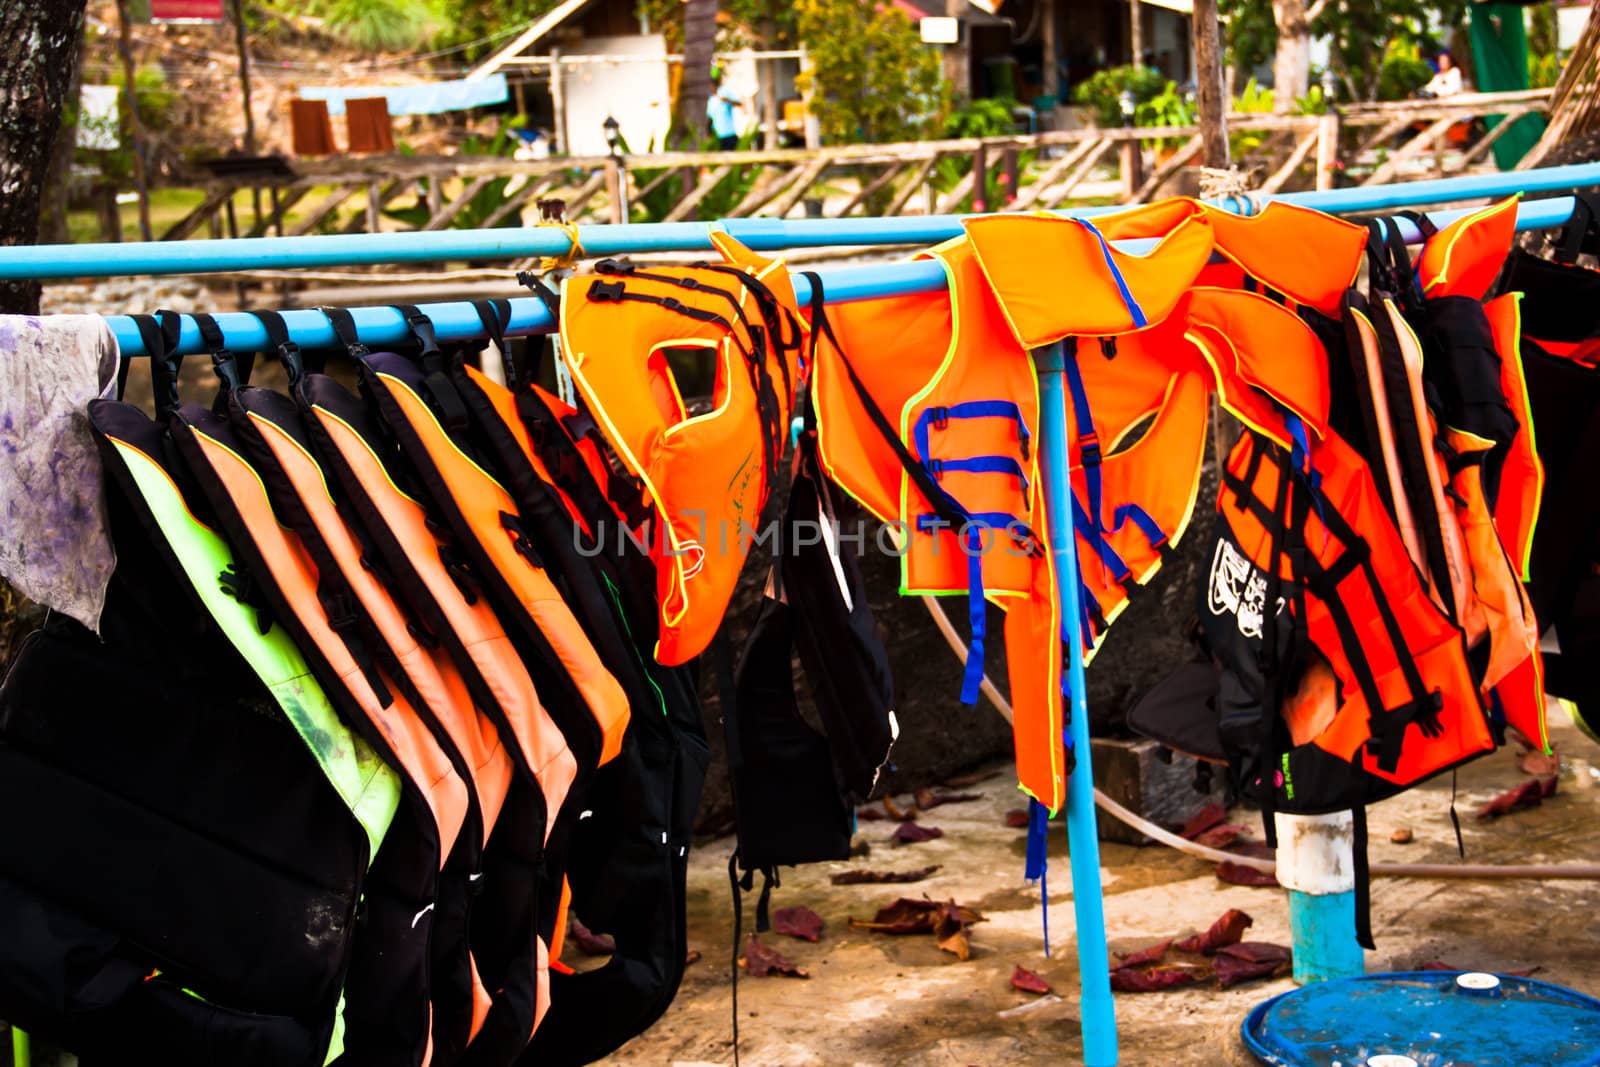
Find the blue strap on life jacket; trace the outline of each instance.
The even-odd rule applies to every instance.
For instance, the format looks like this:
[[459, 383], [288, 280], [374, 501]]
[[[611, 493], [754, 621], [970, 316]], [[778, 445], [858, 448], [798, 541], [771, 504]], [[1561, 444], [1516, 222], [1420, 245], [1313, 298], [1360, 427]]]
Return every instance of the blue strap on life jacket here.
[[969, 622], [971, 636], [967, 651], [960, 699], [962, 704], [972, 706], [977, 705], [984, 674], [986, 628], [986, 610], [982, 574], [982, 529], [970, 524], [965, 533], [965, 548], [967, 556]]
[[1116, 263], [1106, 239], [1092, 223], [1084, 219], [1076, 219], [1075, 221], [1091, 233], [1099, 243], [1105, 263], [1119, 291], [1120, 296], [1130, 313], [1135, 328], [1141, 328], [1148, 325], [1148, 319], [1136, 300]]
[[996, 400], [979, 400], [923, 409], [913, 428], [914, 439], [920, 456], [926, 461], [930, 454], [929, 428], [944, 429], [949, 419], [1000, 418], [1010, 420], [1015, 426], [1022, 459], [1027, 460], [1030, 454], [1031, 435], [1022, 417], [1020, 408], [1015, 402]]
[[1004, 474], [1016, 477], [1021, 492], [1026, 497], [1030, 484], [1022, 465], [1014, 457], [986, 455], [966, 458], [925, 460], [924, 464], [935, 479], [941, 479], [946, 472], [961, 472], [983, 474]]
[[1038, 882], [1040, 888], [1042, 933], [1046, 957], [1050, 956], [1050, 943], [1048, 921], [1048, 909], [1049, 905], [1047, 880], [1048, 858], [1047, 854], [1049, 815], [1048, 810], [1036, 799], [1029, 797], [1029, 822], [1026, 838], [1025, 877], [1028, 882]]

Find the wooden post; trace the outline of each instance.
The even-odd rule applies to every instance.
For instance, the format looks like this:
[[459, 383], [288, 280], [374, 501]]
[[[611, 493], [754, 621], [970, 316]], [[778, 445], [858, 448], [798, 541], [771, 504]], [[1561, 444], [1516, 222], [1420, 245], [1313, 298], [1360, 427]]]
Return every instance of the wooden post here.
[[1059, 45], [1056, 0], [1038, 0], [1040, 16], [1042, 20], [1041, 33], [1043, 76], [1043, 94], [1055, 98], [1057, 107], [1061, 105], [1061, 89], [1059, 73]]
[[368, 233], [381, 233], [381, 221], [382, 193], [379, 183], [374, 182], [367, 185], [366, 196], [366, 206], [365, 213]]
[[[243, 7], [243, 0], [233, 0], [233, 13], [235, 25], [236, 45], [239, 57], [244, 123], [244, 153], [253, 158], [257, 153], [253, 115], [249, 57]], [[255, 220], [259, 224], [261, 213], [260, 191], [258, 187], [252, 187]]]
[[1211, 168], [1227, 168], [1231, 160], [1225, 118], [1222, 61], [1217, 0], [1194, 0], [1195, 55], [1199, 119], [1203, 140], [1203, 164]]
[[802, 74], [807, 75], [804, 83], [807, 87], [803, 97], [805, 112], [804, 128], [806, 148], [814, 150], [820, 147], [820, 123], [813, 110], [812, 101], [815, 93], [814, 62], [803, 43], [800, 48], [801, 55], [799, 61]]
[[1005, 149], [1002, 175], [1004, 183], [1004, 187], [1002, 191], [1002, 208], [1010, 206], [1016, 200], [1020, 177], [1019, 150], [1013, 147]]
[[1319, 119], [1316, 165], [1316, 188], [1321, 191], [1336, 188], [1336, 171], [1339, 164], [1340, 116], [1337, 110], [1330, 105], [1330, 110]]
[[[779, 111], [776, 84], [777, 75], [776, 60], [757, 60], [758, 73], [761, 89], [764, 135], [763, 147], [771, 151], [780, 147]], [[766, 76], [763, 80], [759, 75], [764, 69]]]
[[1121, 201], [1130, 203], [1144, 183], [1142, 168], [1142, 147], [1138, 138], [1131, 134], [1119, 143], [1119, 164], [1121, 184]]
[[621, 160], [615, 155], [606, 157], [605, 165], [605, 181], [608, 203], [608, 221], [615, 226], [624, 222], [622, 195], [622, 183], [625, 179], [621, 167]]
[[104, 239], [109, 242], [120, 242], [122, 238], [122, 230], [120, 208], [117, 202], [117, 191], [114, 185], [108, 183], [99, 186], [100, 215]]
[[972, 172], [974, 177], [972, 199], [972, 208], [975, 213], [983, 213], [989, 210], [987, 192], [987, 152], [985, 144], [981, 140], [973, 153]]
[[436, 172], [427, 178], [426, 201], [430, 221], [443, 210], [443, 191], [442, 186], [444, 179], [442, 173]]
[[125, 139], [132, 155], [134, 179], [137, 193], [141, 239], [147, 242], [153, 240], [150, 218], [146, 168], [141, 141], [136, 90], [136, 73], [132, 47], [130, 19], [127, 0], [116, 0], [119, 19], [119, 50], [123, 66], [127, 104], [125, 112]]
[[[1142, 65], [1143, 41], [1142, 10], [1140, 0], [1128, 0], [1130, 12], [1130, 50], [1131, 54], [1129, 62], [1137, 66]], [[1195, 17], [1197, 22], [1199, 17], [1199, 5], [1196, 5]]]
[[559, 47], [553, 47], [551, 53], [550, 78], [550, 89], [554, 114], [556, 149], [559, 153], [570, 155], [571, 151], [568, 142], [568, 130], [563, 67], [561, 61], [561, 51]]
[[944, 46], [943, 64], [945, 79], [958, 106], [971, 97], [970, 35], [967, 24], [967, 16], [970, 0], [945, 0], [945, 12], [947, 16], [958, 19], [960, 23], [957, 43]]

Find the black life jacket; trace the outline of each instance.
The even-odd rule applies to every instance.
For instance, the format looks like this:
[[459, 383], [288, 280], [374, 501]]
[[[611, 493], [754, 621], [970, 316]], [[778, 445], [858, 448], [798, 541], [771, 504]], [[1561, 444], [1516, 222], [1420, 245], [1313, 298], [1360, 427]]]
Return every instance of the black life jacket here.
[[[272, 620], [223, 596], [213, 583], [227, 577], [227, 549], [194, 516], [204, 505], [179, 491], [161, 426], [128, 404], [97, 400], [89, 413], [105, 465], [108, 509], [120, 561], [110, 584], [99, 637], [58, 615], [24, 643], [0, 693], [0, 1015], [16, 1024], [48, 1035], [89, 1061], [126, 1062], [128, 1048], [160, 1049], [163, 1062], [319, 1065], [340, 1046], [339, 996], [355, 951], [371, 848], [390, 830], [399, 784], [374, 752], [345, 731]], [[166, 332], [146, 318], [139, 325], [158, 357], [175, 338], [177, 318], [163, 316]], [[155, 378], [164, 409], [177, 400], [171, 379]]]

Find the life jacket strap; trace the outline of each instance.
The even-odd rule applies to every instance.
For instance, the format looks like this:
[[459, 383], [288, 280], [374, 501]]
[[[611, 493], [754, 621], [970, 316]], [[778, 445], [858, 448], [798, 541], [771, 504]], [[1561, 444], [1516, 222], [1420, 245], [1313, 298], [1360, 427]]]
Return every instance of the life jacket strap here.
[[281, 315], [275, 311], [264, 309], [250, 312], [261, 324], [268, 336], [273, 352], [284, 366], [290, 387], [297, 385], [304, 376], [305, 369], [300, 346], [293, 340]]
[[241, 359], [227, 348], [224, 336], [214, 317], [205, 313], [194, 313], [193, 317], [204, 344], [212, 360], [212, 365], [224, 392], [236, 390], [248, 382], [253, 363], [253, 355], [245, 354]]
[[[158, 311], [156, 315], [134, 315], [133, 319], [151, 363], [152, 386], [158, 419], [163, 421], [179, 409], [178, 379], [183, 357], [175, 353], [181, 333], [181, 316], [174, 312]], [[126, 358], [120, 361], [117, 382], [117, 395], [119, 399], [124, 395], [128, 371], [131, 365]]]
[[465, 404], [447, 373], [448, 359], [438, 344], [433, 324], [426, 314], [414, 305], [395, 305], [405, 319], [408, 328], [420, 347], [419, 362], [424, 374], [424, 383], [437, 408], [440, 420], [452, 437], [460, 437], [468, 432], [471, 422]]
[[340, 343], [351, 358], [358, 362], [370, 353], [370, 348], [360, 340], [352, 313], [346, 308], [319, 305], [318, 310], [328, 319], [329, 323]]

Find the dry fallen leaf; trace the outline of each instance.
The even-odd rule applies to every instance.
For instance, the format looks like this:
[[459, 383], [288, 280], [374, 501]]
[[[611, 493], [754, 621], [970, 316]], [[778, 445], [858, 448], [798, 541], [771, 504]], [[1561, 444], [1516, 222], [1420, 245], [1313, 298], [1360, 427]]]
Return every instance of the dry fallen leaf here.
[[1521, 808], [1536, 807], [1546, 798], [1555, 793], [1558, 781], [1557, 776], [1552, 775], [1547, 778], [1531, 779], [1493, 799], [1476, 814], [1479, 820], [1491, 820]]
[[1194, 839], [1197, 843], [1214, 848], [1224, 848], [1250, 832], [1250, 828], [1244, 825], [1224, 823], [1210, 828], [1199, 834]]
[[1221, 861], [1216, 868], [1216, 875], [1221, 881], [1231, 884], [1256, 887], [1273, 887], [1279, 885], [1274, 874], [1258, 870], [1251, 866], [1230, 861]]
[[1205, 831], [1223, 822], [1226, 816], [1226, 810], [1222, 804], [1217, 802], [1213, 802], [1208, 804], [1198, 813], [1185, 823], [1180, 832], [1181, 836], [1192, 840]]
[[1013, 809], [1006, 812], [1004, 819], [1006, 826], [1013, 828], [1027, 828], [1029, 824], [1029, 815], [1027, 811], [1022, 809]]
[[1020, 965], [1016, 965], [1010, 980], [1012, 987], [1020, 991], [1038, 994], [1047, 994], [1051, 992], [1051, 987], [1040, 975], [1024, 968]]
[[816, 913], [803, 905], [776, 909], [771, 915], [771, 928], [776, 933], [814, 942], [819, 942], [824, 920]]
[[693, 949], [689, 949], [686, 954], [685, 965], [686, 967], [697, 962], [702, 958], [702, 954], [699, 950]]
[[1286, 954], [1280, 958], [1265, 956], [1255, 959], [1242, 959], [1238, 957], [1219, 953], [1214, 962], [1215, 974], [1219, 987], [1225, 989], [1250, 979], [1274, 976], [1288, 973], [1292, 968], [1292, 962]]
[[765, 944], [755, 935], [751, 935], [746, 947], [745, 955], [738, 962], [745, 967], [750, 977], [756, 978], [774, 975], [808, 978], [809, 974], [804, 969], [799, 967], [776, 950]]
[[1138, 968], [1159, 962], [1165, 955], [1173, 943], [1170, 939], [1147, 947], [1123, 957], [1112, 966], [1113, 971], [1127, 968]]
[[880, 821], [887, 817], [884, 812], [877, 807], [866, 806], [856, 809], [855, 815], [858, 821]]
[[997, 776], [1000, 771], [991, 769], [954, 776], [946, 780], [945, 784], [947, 788], [957, 789], [966, 788]]
[[1546, 776], [1558, 774], [1560, 769], [1560, 757], [1559, 752], [1552, 751], [1549, 755], [1531, 749], [1522, 753], [1518, 758], [1518, 765], [1523, 773], [1536, 776]]
[[885, 795], [882, 801], [884, 809], [890, 818], [902, 822], [914, 821], [917, 817], [917, 811], [914, 805], [902, 810], [895, 803], [892, 796]]
[[929, 841], [943, 836], [943, 831], [935, 827], [926, 827], [910, 822], [902, 822], [890, 840], [892, 844], [899, 846]]
[[965, 802], [981, 799], [983, 794], [940, 791], [936, 791], [928, 788], [922, 788], [915, 791], [914, 798], [916, 806], [922, 813], [944, 804]]
[[1163, 968], [1136, 969], [1132, 968], [1113, 971], [1110, 976], [1112, 991], [1131, 993], [1144, 992], [1156, 992], [1180, 986], [1192, 984], [1205, 975], [1203, 971], [1187, 967], [1167, 967]]
[[610, 935], [593, 933], [573, 915], [569, 925], [569, 939], [583, 955], [596, 957], [613, 955], [616, 951], [614, 939]]
[[1235, 944], [1239, 942], [1245, 929], [1253, 924], [1252, 917], [1238, 909], [1229, 909], [1213, 923], [1206, 932], [1177, 942], [1175, 946], [1180, 951], [1211, 955], [1224, 946]]
[[877, 884], [911, 883], [923, 880], [940, 869], [939, 864], [900, 872], [867, 870], [853, 870], [836, 873], [830, 876], [830, 881], [834, 885]]

